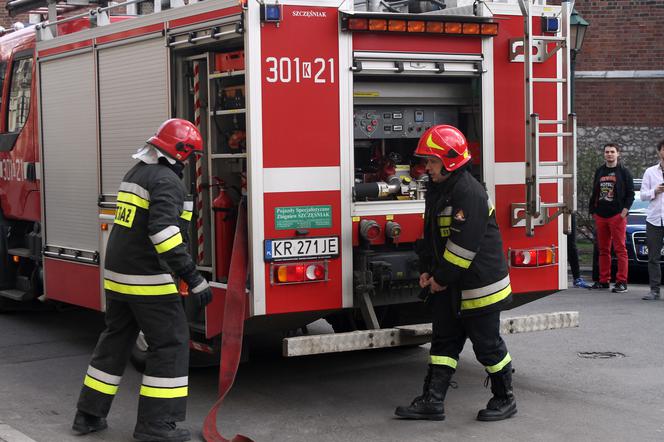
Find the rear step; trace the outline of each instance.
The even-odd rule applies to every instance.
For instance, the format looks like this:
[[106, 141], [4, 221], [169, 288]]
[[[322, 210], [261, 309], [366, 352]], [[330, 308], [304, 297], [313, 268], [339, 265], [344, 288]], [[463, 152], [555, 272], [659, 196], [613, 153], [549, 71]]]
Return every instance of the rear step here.
[[8, 254], [11, 256], [17, 256], [27, 258], [33, 256], [28, 248], [11, 248], [9, 249], [8, 250]]
[[0, 296], [11, 299], [16, 301], [23, 302], [31, 300], [32, 298], [29, 293], [29, 292], [21, 290], [15, 289], [7, 289], [3, 290], [0, 290]]
[[[383, 329], [366, 330], [343, 333], [337, 333], [289, 337], [283, 339], [283, 356], [287, 357], [370, 349], [423, 344], [431, 341], [432, 329], [431, 324], [416, 324]], [[501, 320], [501, 333], [508, 334], [576, 327], [579, 327], [579, 312], [573, 311], [571, 312], [560, 312], [505, 318]]]
[[[540, 314], [535, 314], [524, 316], [505, 318], [501, 319], [500, 334], [510, 334], [568, 328], [579, 326], [579, 313], [575, 311], [571, 312], [560, 312]], [[411, 336], [431, 336], [432, 332], [432, 326], [430, 322], [427, 324], [416, 324], [396, 327], [404, 334]]]

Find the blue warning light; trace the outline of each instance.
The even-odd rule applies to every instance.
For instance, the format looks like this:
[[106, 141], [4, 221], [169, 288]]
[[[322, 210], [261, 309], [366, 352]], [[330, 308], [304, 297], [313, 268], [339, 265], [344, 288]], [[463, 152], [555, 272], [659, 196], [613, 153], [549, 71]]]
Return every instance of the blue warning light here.
[[282, 18], [282, 5], [278, 4], [261, 4], [261, 21], [266, 22], [280, 22]]
[[547, 33], [556, 33], [559, 31], [560, 25], [559, 19], [556, 17], [542, 17], [542, 32]]

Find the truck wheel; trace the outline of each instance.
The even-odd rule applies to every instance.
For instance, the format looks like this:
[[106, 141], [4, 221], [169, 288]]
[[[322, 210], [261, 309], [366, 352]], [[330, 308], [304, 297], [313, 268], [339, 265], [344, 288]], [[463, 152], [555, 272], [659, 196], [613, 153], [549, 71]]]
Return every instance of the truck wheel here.
[[13, 282], [11, 279], [10, 264], [8, 252], [8, 233], [10, 228], [9, 221], [6, 220], [1, 209], [0, 211], [0, 288], [12, 288]]
[[[9, 223], [3, 216], [2, 210], [0, 210], [0, 288], [11, 288], [9, 265], [8, 247], [7, 240], [7, 235], [9, 227]], [[11, 300], [0, 296], [0, 313], [12, 310], [12, 306], [16, 304]]]
[[[332, 327], [336, 333], [347, 332], [358, 330], [363, 330], [367, 329], [365, 322], [362, 318], [358, 311], [346, 310], [328, 315], [324, 318]], [[381, 328], [389, 328], [398, 325], [398, 310], [393, 306], [379, 306], [375, 307], [375, 311], [379, 324]]]
[[136, 370], [141, 373], [145, 371], [147, 355], [148, 345], [144, 335], [142, 331], [141, 331], [132, 350], [130, 357], [130, 361]]
[[341, 333], [353, 331], [358, 330], [359, 326], [355, 320], [352, 311], [344, 311], [340, 312], [334, 313], [325, 317], [325, 319], [332, 328], [335, 333]]
[[10, 300], [2, 297], [0, 297], [0, 314], [11, 310]]

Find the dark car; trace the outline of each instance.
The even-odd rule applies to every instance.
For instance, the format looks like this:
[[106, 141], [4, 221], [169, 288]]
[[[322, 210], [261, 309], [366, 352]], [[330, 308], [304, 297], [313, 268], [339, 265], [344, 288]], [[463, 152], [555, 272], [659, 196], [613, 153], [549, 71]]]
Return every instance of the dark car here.
[[[626, 243], [629, 265], [629, 272], [630, 276], [647, 272], [648, 256], [648, 250], [646, 238], [646, 212], [649, 202], [640, 200], [640, 194], [641, 180], [634, 179], [635, 195], [635, 200], [629, 212], [627, 220], [626, 237]], [[664, 263], [663, 256], [660, 256], [660, 266]], [[664, 243], [660, 253], [664, 256]]]

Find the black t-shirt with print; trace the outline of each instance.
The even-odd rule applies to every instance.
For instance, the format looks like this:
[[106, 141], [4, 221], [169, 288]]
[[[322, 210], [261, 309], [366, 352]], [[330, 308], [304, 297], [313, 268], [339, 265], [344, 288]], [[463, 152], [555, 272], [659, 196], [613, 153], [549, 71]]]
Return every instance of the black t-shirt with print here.
[[621, 211], [619, 202], [617, 200], [616, 189], [617, 175], [617, 167], [611, 167], [603, 166], [601, 171], [599, 180], [598, 203], [595, 213], [599, 216], [607, 218], [617, 215]]

